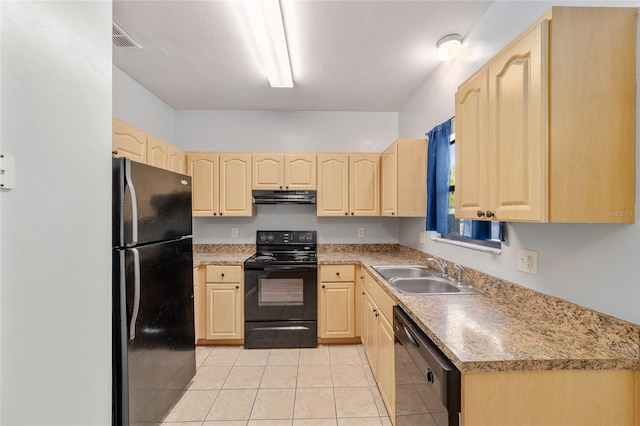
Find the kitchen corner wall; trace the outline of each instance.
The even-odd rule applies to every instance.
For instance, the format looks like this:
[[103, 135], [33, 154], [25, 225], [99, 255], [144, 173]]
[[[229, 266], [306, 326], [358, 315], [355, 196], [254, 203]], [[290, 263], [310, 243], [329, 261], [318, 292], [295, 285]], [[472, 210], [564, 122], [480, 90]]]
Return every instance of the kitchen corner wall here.
[[[401, 219], [400, 243], [513, 282], [635, 323], [640, 325], [640, 216], [637, 222], [631, 225], [603, 224], [506, 224], [506, 239], [501, 255], [494, 255], [428, 240], [426, 244], [419, 243], [419, 232], [424, 230], [424, 220]], [[496, 1], [478, 22], [471, 33], [463, 36], [463, 53], [453, 61], [442, 63], [418, 90], [402, 109], [400, 115], [400, 137], [407, 138], [420, 137], [433, 127], [454, 115], [454, 95], [459, 85], [504, 46], [553, 5], [562, 5], [562, 2], [517, 1]], [[516, 251], [518, 247], [538, 251], [538, 276], [530, 275], [516, 270]], [[572, 6], [615, 6], [638, 7], [640, 2], [618, 2], [610, 1], [588, 2], [569, 1], [563, 3]], [[640, 167], [640, 150], [636, 148], [636, 168]], [[640, 173], [636, 173], [636, 194], [640, 187]], [[640, 197], [636, 195], [636, 207]], [[640, 105], [635, 112], [640, 113]]]

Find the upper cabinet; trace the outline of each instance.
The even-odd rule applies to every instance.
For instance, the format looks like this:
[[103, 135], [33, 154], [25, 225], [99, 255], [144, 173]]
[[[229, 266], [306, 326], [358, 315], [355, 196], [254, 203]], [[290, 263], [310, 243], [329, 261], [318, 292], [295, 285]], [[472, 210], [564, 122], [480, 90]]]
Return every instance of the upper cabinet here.
[[168, 144], [160, 139], [149, 135], [147, 139], [147, 164], [160, 168], [167, 169], [168, 164], [169, 148], [169, 144]]
[[114, 117], [112, 123], [112, 153], [114, 157], [126, 157], [134, 161], [150, 165], [179, 173], [186, 174], [186, 154], [178, 148], [154, 136], [136, 128]]
[[188, 171], [193, 180], [192, 207], [194, 216], [252, 216], [254, 212], [251, 195], [251, 154], [241, 153], [226, 153], [192, 152], [187, 154]]
[[381, 157], [382, 167], [382, 182], [381, 186], [382, 216], [409, 217], [421, 217], [426, 215], [426, 179], [427, 141], [423, 139], [399, 139], [382, 153]]
[[317, 154], [318, 168], [318, 183], [317, 216], [380, 216], [380, 154], [360, 154]]
[[147, 163], [147, 134], [140, 130], [116, 118], [112, 118], [112, 148], [114, 157], [127, 157], [134, 161], [143, 163]]
[[183, 174], [187, 174], [186, 153], [175, 146], [169, 145], [168, 150], [168, 169], [175, 172]]
[[637, 10], [632, 8], [591, 8], [553, 7], [549, 12], [506, 47], [460, 87], [456, 95], [456, 218], [509, 221], [622, 223], [635, 221], [635, 60]]
[[262, 153], [253, 155], [252, 189], [259, 190], [316, 190], [316, 155], [307, 153], [294, 153], [290, 154], [274, 153]]

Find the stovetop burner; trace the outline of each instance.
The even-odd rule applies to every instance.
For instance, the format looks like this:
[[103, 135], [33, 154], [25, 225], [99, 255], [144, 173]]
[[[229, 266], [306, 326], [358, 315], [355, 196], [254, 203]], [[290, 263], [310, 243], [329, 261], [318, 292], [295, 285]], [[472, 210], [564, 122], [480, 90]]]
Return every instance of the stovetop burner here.
[[274, 266], [281, 265], [285, 266], [292, 265], [313, 265], [317, 264], [316, 244], [316, 231], [257, 231], [256, 241], [257, 243], [257, 252], [245, 261], [245, 265], [270, 265]]

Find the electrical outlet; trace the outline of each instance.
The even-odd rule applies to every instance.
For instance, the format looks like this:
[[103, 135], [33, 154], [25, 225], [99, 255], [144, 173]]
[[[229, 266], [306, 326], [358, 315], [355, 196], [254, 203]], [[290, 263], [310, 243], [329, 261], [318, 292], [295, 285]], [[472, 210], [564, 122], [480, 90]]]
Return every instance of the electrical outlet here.
[[358, 228], [357, 231], [357, 237], [359, 238], [363, 238], [364, 236], [364, 228]]
[[426, 231], [420, 231], [419, 234], [419, 243], [425, 244], [426, 242]]
[[517, 249], [517, 270], [528, 273], [534, 275], [538, 275], [537, 255], [536, 251], [521, 249]]
[[233, 227], [232, 229], [231, 227], [231, 238], [238, 238], [238, 229], [237, 227]]

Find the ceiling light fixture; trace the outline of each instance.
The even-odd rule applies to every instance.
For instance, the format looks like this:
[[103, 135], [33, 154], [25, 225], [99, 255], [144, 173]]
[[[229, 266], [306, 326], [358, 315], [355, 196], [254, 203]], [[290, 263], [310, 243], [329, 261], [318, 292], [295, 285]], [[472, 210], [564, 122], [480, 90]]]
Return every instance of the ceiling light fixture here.
[[458, 55], [462, 48], [461, 42], [462, 38], [459, 34], [451, 34], [442, 38], [437, 42], [438, 54], [439, 59], [443, 61], [448, 61], [454, 58]]
[[242, 3], [255, 41], [271, 86], [275, 88], [293, 88], [293, 81], [282, 15], [279, 0], [243, 0]]

